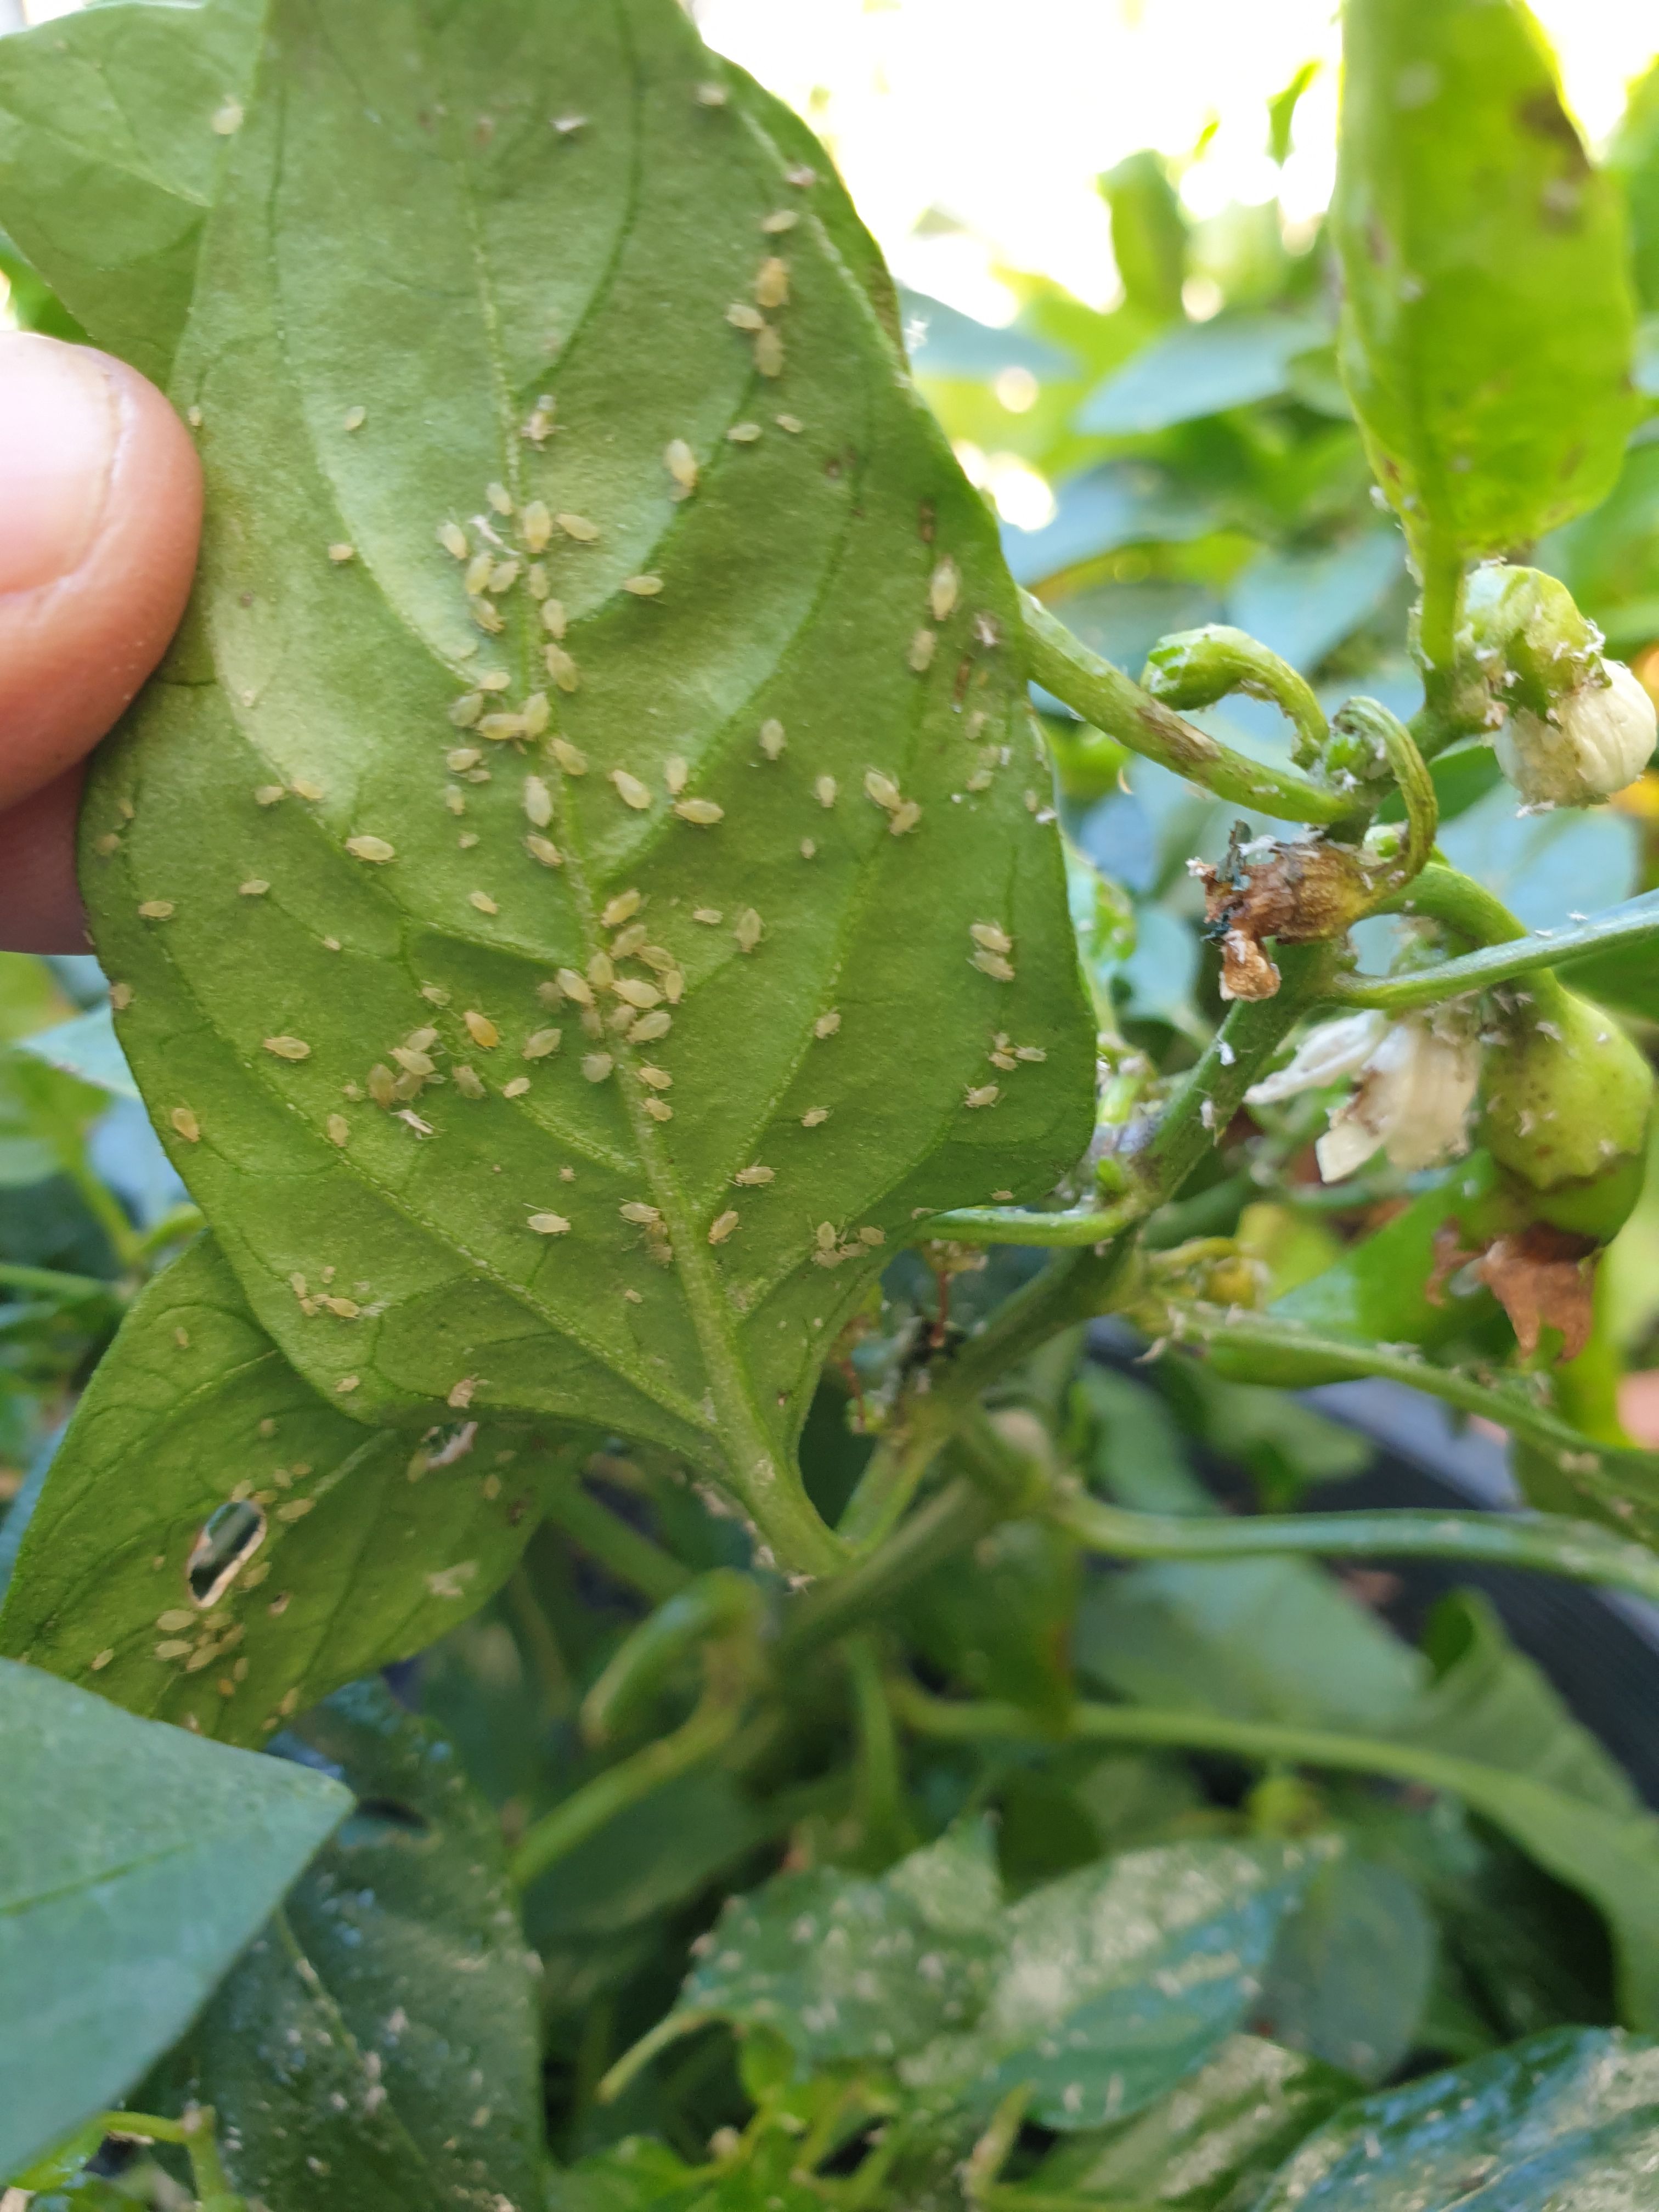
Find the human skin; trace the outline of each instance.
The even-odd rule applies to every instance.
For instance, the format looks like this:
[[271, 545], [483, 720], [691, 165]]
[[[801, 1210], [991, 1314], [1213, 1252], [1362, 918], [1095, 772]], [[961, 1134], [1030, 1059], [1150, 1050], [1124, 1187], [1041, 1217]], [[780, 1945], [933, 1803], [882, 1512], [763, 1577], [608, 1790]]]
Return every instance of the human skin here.
[[33, 334], [0, 331], [0, 947], [39, 952], [89, 950], [74, 869], [74, 828], [85, 757], [120, 715], [161, 656], [185, 606], [196, 556], [203, 506], [200, 468], [190, 435], [164, 396], [137, 372], [101, 352]]

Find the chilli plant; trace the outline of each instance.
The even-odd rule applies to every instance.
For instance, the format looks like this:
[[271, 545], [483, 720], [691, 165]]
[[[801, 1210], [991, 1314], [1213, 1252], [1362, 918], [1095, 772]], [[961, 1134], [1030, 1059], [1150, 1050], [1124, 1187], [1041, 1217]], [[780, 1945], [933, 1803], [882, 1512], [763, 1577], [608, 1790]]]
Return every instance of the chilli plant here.
[[[1126, 296], [1104, 315], [1014, 273], [1021, 319], [999, 334], [901, 300], [817, 143], [664, 0], [118, 0], [0, 41], [0, 210], [15, 317], [108, 348], [162, 383], [198, 440], [209, 494], [200, 580], [170, 656], [93, 764], [81, 868], [100, 970], [9, 969], [0, 1080], [0, 1442], [37, 1462], [0, 1534], [0, 2171], [15, 2207], [630, 2212], [635, 2208], [1394, 2212], [1650, 2203], [1659, 2148], [1659, 1824], [1474, 1589], [1449, 1594], [1410, 1641], [1379, 1561], [1525, 1571], [1659, 1597], [1659, 1461], [1619, 1427], [1604, 1252], [1645, 1209], [1655, 905], [1644, 897], [1532, 927], [1458, 841], [1477, 802], [1506, 834], [1647, 819], [1655, 707], [1571, 587], [1620, 605], [1630, 656], [1659, 632], [1638, 333], [1659, 200], [1650, 94], [1595, 168], [1521, 0], [1348, 0], [1337, 196], [1316, 241], [1236, 210], [1231, 248], [1192, 234], [1164, 162], [1143, 154], [1106, 178]], [[1297, 1391], [1382, 1377], [1509, 1434], [1522, 1511], [1295, 1510], [1365, 1451]], [[1065, 478], [1054, 522], [1010, 547], [957, 458], [1002, 408], [1014, 446]], [[135, 1085], [190, 1205], [134, 1195], [109, 1169], [109, 1098]], [[1124, 889], [1100, 869], [1127, 805], [1158, 812], [1164, 860]], [[1182, 592], [1215, 603], [1143, 640], [1133, 675], [1093, 644]], [[1212, 615], [1269, 604], [1304, 618], [1297, 651]], [[1270, 116], [1282, 161], [1304, 71]]]

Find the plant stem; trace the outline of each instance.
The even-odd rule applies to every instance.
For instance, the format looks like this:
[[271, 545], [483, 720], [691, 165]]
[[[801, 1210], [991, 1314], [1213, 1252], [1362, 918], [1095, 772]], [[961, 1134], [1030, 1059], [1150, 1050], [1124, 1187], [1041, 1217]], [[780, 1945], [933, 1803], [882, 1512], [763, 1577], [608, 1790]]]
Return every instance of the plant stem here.
[[546, 1507], [547, 1517], [614, 1577], [659, 1605], [674, 1595], [693, 1579], [691, 1571], [629, 1525], [589, 1492], [578, 1480], [556, 1487]]
[[1418, 651], [1429, 704], [1443, 709], [1454, 685], [1457, 656], [1457, 634], [1462, 617], [1464, 593], [1464, 566], [1456, 549], [1431, 536], [1419, 550], [1422, 570], [1422, 585], [1418, 612]]
[[1048, 1212], [993, 1206], [959, 1208], [925, 1218], [915, 1225], [913, 1242], [942, 1239], [979, 1244], [1006, 1243], [1040, 1248], [1097, 1247], [1120, 1235], [1142, 1218], [1146, 1208], [1140, 1202], [1126, 1200], [1105, 1211], [1087, 1207]]
[[1323, 1558], [1437, 1558], [1547, 1572], [1569, 1580], [1629, 1590], [1651, 1601], [1659, 1601], [1659, 1556], [1639, 1543], [1623, 1541], [1596, 1525], [1557, 1516], [1383, 1510], [1367, 1513], [1210, 1518], [1145, 1515], [1117, 1509], [1079, 1492], [1060, 1490], [1048, 1509], [1050, 1518], [1092, 1549], [1121, 1559], [1194, 1560], [1304, 1554]]
[[865, 1849], [899, 1856], [916, 1841], [906, 1808], [902, 1763], [897, 1732], [886, 1696], [884, 1678], [872, 1636], [867, 1632], [848, 1638], [843, 1653], [852, 1687], [857, 1748], [854, 1805]]
[[12, 1289], [54, 1299], [62, 1304], [79, 1303], [99, 1297], [119, 1303], [119, 1294], [115, 1285], [101, 1279], [19, 1263], [0, 1262], [0, 1289]]
[[960, 1478], [939, 1489], [885, 1540], [877, 1542], [840, 1577], [815, 1585], [791, 1610], [779, 1648], [779, 1659], [786, 1663], [807, 1654], [883, 1608], [896, 1591], [988, 1533], [1005, 1516], [976, 1483]]
[[531, 1826], [511, 1858], [508, 1875], [518, 1889], [524, 1891], [558, 1860], [568, 1855], [618, 1814], [716, 1753], [736, 1732], [742, 1708], [721, 1697], [706, 1694], [683, 1726], [597, 1776]]
[[1476, 880], [1439, 861], [1427, 865], [1412, 883], [1378, 903], [1376, 911], [1425, 917], [1437, 921], [1478, 947], [1524, 939], [1527, 929], [1496, 896]]
[[[1649, 893], [1590, 921], [1487, 945], [1460, 957], [1384, 980], [1350, 977], [1332, 979], [1322, 995], [1337, 1004], [1397, 1012], [1432, 1004], [1486, 988], [1522, 975], [1596, 953], [1659, 940], [1659, 899]], [[1412, 890], [1419, 894], [1418, 910], [1422, 911], [1420, 877]]]
[[1313, 824], [1328, 824], [1352, 819], [1367, 810], [1349, 793], [1334, 792], [1291, 769], [1258, 763], [1220, 744], [1154, 698], [1115, 665], [1090, 651], [1039, 601], [1024, 592], [1019, 595], [1026, 638], [1028, 673], [1088, 723], [1116, 738], [1135, 752], [1228, 799], [1272, 817]]

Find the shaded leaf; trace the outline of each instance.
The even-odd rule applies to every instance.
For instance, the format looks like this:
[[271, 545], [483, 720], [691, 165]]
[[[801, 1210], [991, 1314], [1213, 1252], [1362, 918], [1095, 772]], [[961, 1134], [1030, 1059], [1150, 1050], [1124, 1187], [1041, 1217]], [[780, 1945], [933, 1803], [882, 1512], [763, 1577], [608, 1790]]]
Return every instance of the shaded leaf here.
[[1000, 327], [986, 324], [926, 295], [903, 288], [898, 296], [907, 349], [919, 376], [989, 382], [1010, 368], [1021, 368], [1040, 379], [1064, 378], [1076, 374], [1075, 364], [1060, 347], [1017, 326]]
[[116, 1097], [137, 1098], [139, 1093], [115, 1036], [112, 1014], [106, 1003], [52, 1027], [35, 1031], [20, 1042], [19, 1049], [38, 1057], [47, 1064]]
[[1310, 554], [1261, 553], [1231, 587], [1228, 618], [1301, 670], [1310, 672], [1357, 629], [1379, 614], [1405, 574], [1401, 545], [1394, 532], [1369, 531], [1340, 544]]
[[1320, 344], [1328, 329], [1310, 318], [1265, 313], [1220, 315], [1208, 322], [1183, 325], [1147, 347], [1091, 393], [1078, 413], [1078, 428], [1092, 433], [1121, 435], [1144, 434], [1276, 396], [1286, 390], [1289, 365], [1296, 356]]
[[1632, 410], [1627, 383], [1633, 322], [1617, 191], [1592, 168], [1561, 98], [1549, 49], [1521, 0], [1352, 0], [1346, 9], [1340, 155], [1332, 226], [1345, 272], [1342, 368], [1379, 479], [1418, 548], [1461, 560], [1523, 543], [1601, 497], [1615, 478]]
[[900, 2069], [905, 2080], [933, 2104], [963, 2102], [988, 2109], [1018, 2083], [1031, 2085], [1030, 2119], [1060, 2131], [1099, 2126], [1140, 2110], [1204, 2063], [1246, 2018], [1285, 1915], [1294, 1910], [1322, 1854], [1319, 1846], [1204, 1843], [1166, 1846], [1107, 1860], [1035, 1890], [1009, 1910], [1001, 1922], [1005, 1949], [981, 2018], [968, 2033], [944, 2039]]
[[[283, 1714], [312, 1703], [343, 1681], [420, 1649], [490, 1594], [511, 1570], [540, 1516], [542, 1492], [561, 1462], [532, 1431], [453, 1414], [435, 1432], [366, 1429], [315, 1395], [259, 1328], [211, 1238], [200, 1241], [149, 1287], [128, 1314], [115, 1352], [99, 1367], [52, 1465], [0, 1610], [0, 1643], [9, 1654], [97, 1688], [125, 1706], [234, 1741], [264, 1743]], [[216, 1595], [216, 1564], [226, 1570], [243, 1562]]]
[[1437, 1929], [1416, 1884], [1395, 1868], [1366, 1859], [1351, 1850], [1316, 1875], [1300, 1912], [1285, 1926], [1274, 1952], [1255, 2015], [1263, 2033], [1369, 2083], [1393, 2075], [1417, 2043], [1436, 1968]]
[[[981, 748], [1030, 744], [1012, 593], [985, 507], [963, 480], [834, 240], [846, 228], [833, 179], [800, 187], [751, 106], [699, 97], [719, 71], [672, 0], [496, 9], [488, 40], [427, 0], [367, 14], [276, 0], [260, 70], [216, 174], [172, 392], [200, 410], [210, 504], [202, 580], [186, 637], [97, 770], [86, 817], [89, 847], [137, 807], [114, 857], [87, 863], [104, 963], [133, 992], [118, 1027], [142, 1087], [262, 1325], [325, 1392], [355, 1372], [354, 1419], [432, 1418], [458, 1390], [494, 1410], [603, 1422], [728, 1474], [798, 1565], [828, 1561], [789, 1461], [825, 1347], [880, 1263], [859, 1229], [896, 1237], [918, 1208], [1048, 1189], [1088, 1138], [1092, 1037], [1066, 935], [1057, 837], [1024, 803], [1030, 770], [992, 762], [991, 788], [952, 805]], [[555, 1012], [538, 989], [599, 957], [631, 893], [660, 956], [596, 987], [608, 1012], [659, 999], [643, 1035], [582, 1036], [579, 986]], [[494, 673], [592, 768], [562, 769], [533, 729], [457, 732], [448, 709]], [[380, 1315], [353, 1332], [298, 1310], [288, 1279], [328, 1264], [371, 1281]], [[1004, 1026], [1048, 1053], [976, 1111], [991, 1036]], [[449, 1079], [384, 1111], [362, 1094], [402, 1048]], [[53, 110], [65, 96], [54, 50], [26, 34], [11, 94]], [[76, 236], [74, 181], [46, 149], [6, 200], [52, 198]], [[434, 539], [446, 520], [500, 556], [493, 598]], [[757, 340], [751, 301], [762, 260], [787, 259], [789, 300]], [[973, 965], [975, 921], [1012, 938], [1013, 983]], [[445, 757], [483, 749], [493, 781], [456, 781], [465, 829], [444, 801]], [[541, 605], [558, 602], [567, 626], [550, 674]], [[546, 603], [531, 594], [527, 565], [546, 529]], [[666, 1234], [652, 1240], [622, 1206], [655, 1206]], [[178, 1105], [198, 1117], [199, 1144], [172, 1139]], [[776, 1186], [732, 1188], [757, 1161]]]
[[1212, 506], [1146, 463], [1114, 459], [1066, 481], [1057, 489], [1055, 514], [1042, 527], [1030, 532], [1009, 526], [1003, 532], [1004, 550], [1016, 580], [1030, 585], [1127, 545], [1154, 541], [1181, 543], [1203, 537], [1217, 528], [1218, 520]]
[[1495, 2212], [1593, 2212], [1593, 2208], [1637, 2208], [1648, 2200], [1659, 2142], [1659, 2045], [1611, 2033], [1565, 2028], [1352, 2105], [1294, 2154], [1261, 2202], [1262, 2212], [1432, 2212], [1490, 2203]]
[[533, 1960], [524, 1948], [497, 1827], [441, 1736], [399, 1709], [378, 1682], [342, 1691], [275, 1746], [289, 1759], [341, 1777], [357, 1795], [356, 1808], [221, 1988], [174, 2066], [192, 2095], [215, 2106], [233, 2185], [275, 2205], [326, 2202], [353, 2212], [433, 2212], [455, 2206], [499, 2212], [502, 2200], [525, 2212], [539, 2201], [542, 2125]]
[[346, 1794], [323, 1776], [193, 1741], [183, 1732], [148, 1724], [46, 1674], [0, 1662], [0, 1740], [4, 1740], [7, 1811], [0, 1828], [0, 2179], [26, 2166], [87, 2117], [118, 2102], [150, 2062], [185, 2027], [232, 1960], [348, 1807]]
[[1155, 2202], [1188, 2212], [1245, 2212], [1261, 2186], [1295, 2147], [1352, 2095], [1352, 2081], [1318, 2061], [1252, 2036], [1231, 2036], [1208, 2063], [1170, 2095], [1127, 2126], [1100, 2135], [1081, 2134], [1058, 2144], [1034, 2177], [1033, 2189]]

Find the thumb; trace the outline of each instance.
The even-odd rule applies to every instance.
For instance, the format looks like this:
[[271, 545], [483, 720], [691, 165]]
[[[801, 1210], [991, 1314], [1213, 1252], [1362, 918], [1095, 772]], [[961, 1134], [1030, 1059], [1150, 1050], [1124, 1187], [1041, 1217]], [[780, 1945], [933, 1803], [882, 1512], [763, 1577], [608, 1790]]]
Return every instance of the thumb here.
[[165, 398], [134, 370], [103, 354], [34, 334], [0, 332], [0, 943], [35, 950], [85, 949], [72, 856], [81, 761], [126, 707], [164, 650], [187, 599], [202, 514], [200, 469], [191, 439]]

